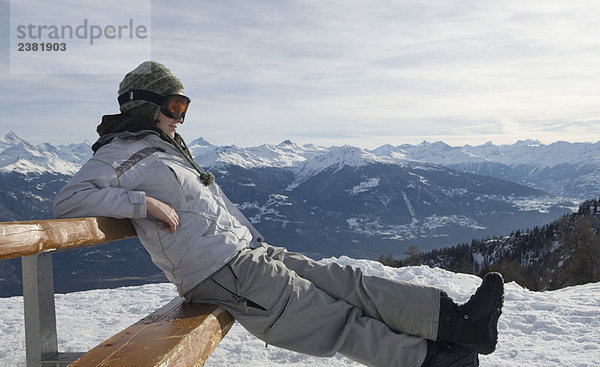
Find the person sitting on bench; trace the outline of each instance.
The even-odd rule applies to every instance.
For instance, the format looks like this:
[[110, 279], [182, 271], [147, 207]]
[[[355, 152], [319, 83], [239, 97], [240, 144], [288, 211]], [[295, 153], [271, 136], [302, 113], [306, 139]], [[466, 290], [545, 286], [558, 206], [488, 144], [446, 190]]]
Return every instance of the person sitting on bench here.
[[499, 273], [487, 273], [481, 285], [467, 303], [458, 305], [438, 288], [364, 275], [358, 269], [333, 263], [324, 265], [301, 254], [267, 244], [250, 222], [226, 196], [210, 174], [197, 165], [177, 130], [184, 121], [191, 99], [184, 95], [183, 84], [163, 64], [148, 60], [126, 75], [120, 84], [118, 95], [121, 114], [103, 116], [97, 131], [100, 136], [93, 148], [95, 154], [57, 195], [54, 206], [55, 217], [100, 216], [131, 219], [138, 236], [155, 263], [188, 301], [221, 305], [248, 331], [267, 343], [298, 352], [318, 356], [332, 356], [337, 353], [368, 366], [436, 366], [479, 366], [478, 354], [489, 354], [495, 350], [498, 336], [497, 325], [503, 306], [503, 279]]

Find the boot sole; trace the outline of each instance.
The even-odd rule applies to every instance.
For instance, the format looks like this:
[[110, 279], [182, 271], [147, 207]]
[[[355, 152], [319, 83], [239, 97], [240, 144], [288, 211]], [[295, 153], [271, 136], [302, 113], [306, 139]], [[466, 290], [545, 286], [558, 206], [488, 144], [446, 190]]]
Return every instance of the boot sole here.
[[480, 354], [488, 355], [495, 351], [498, 337], [498, 333], [497, 326], [499, 318], [502, 313], [502, 309], [504, 302], [504, 281], [502, 275], [496, 272], [492, 272], [485, 275], [483, 282], [492, 282], [492, 288], [494, 291], [495, 296], [494, 303], [496, 311], [491, 314], [488, 323], [489, 343], [485, 344], [456, 343], [470, 350], [472, 350]]

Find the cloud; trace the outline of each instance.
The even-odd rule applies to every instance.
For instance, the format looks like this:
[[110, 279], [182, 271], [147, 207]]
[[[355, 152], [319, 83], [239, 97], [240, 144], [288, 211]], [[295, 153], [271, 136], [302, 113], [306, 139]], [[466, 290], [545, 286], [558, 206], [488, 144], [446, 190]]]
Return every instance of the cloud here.
[[[255, 145], [278, 142], [287, 138], [327, 145], [357, 142], [362, 146], [373, 146], [389, 138], [397, 144], [428, 139], [477, 144], [490, 140], [505, 143], [524, 138], [590, 140], [600, 140], [600, 134], [594, 126], [600, 115], [598, 107], [600, 72], [596, 65], [600, 57], [598, 13], [600, 5], [586, 1], [502, 1], [489, 0], [387, 1], [209, 1], [185, 2], [152, 0], [152, 58], [165, 64], [182, 79], [193, 101], [188, 119], [181, 130], [190, 140], [202, 135], [215, 144]], [[101, 76], [0, 76], [0, 106], [5, 110], [26, 98], [49, 109], [42, 116], [61, 132], [72, 131], [73, 125], [64, 124], [64, 109], [51, 107], [66, 101], [79, 120], [98, 121], [101, 114], [116, 112], [115, 93], [122, 76], [143, 60], [132, 61], [113, 65], [118, 74]], [[40, 117], [40, 109], [18, 111], [18, 119], [33, 126]], [[4, 116], [0, 120], [3, 126], [23, 126]], [[75, 138], [94, 126], [77, 126]], [[19, 131], [25, 138], [34, 139]]]

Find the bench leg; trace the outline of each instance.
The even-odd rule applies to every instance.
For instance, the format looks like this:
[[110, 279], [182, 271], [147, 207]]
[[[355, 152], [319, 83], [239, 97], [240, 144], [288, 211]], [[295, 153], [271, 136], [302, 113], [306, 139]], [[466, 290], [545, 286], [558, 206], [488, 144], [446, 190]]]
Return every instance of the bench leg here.
[[25, 335], [26, 343], [26, 358], [28, 367], [37, 367], [41, 365], [42, 359], [58, 353], [56, 323], [52, 261], [52, 256], [49, 252], [40, 254], [22, 257], [23, 290], [24, 298]]

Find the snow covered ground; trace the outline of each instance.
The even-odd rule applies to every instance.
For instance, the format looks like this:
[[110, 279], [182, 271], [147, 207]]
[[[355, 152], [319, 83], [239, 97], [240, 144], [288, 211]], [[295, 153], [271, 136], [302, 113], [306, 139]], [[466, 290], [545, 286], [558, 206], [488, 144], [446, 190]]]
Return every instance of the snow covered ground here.
[[[506, 289], [504, 313], [499, 321], [500, 337], [497, 351], [492, 355], [480, 357], [482, 367], [526, 366], [531, 367], [566, 366], [573, 367], [600, 366], [600, 283], [596, 283], [549, 292], [531, 292], [514, 283], [508, 283]], [[59, 347], [60, 351], [85, 351], [145, 316], [176, 296], [175, 288], [168, 284], [155, 284], [109, 290], [98, 290], [56, 295]], [[259, 367], [282, 366], [302, 367], [329, 366], [360, 366], [340, 356], [328, 359], [311, 357], [287, 351], [271, 346], [265, 348], [264, 343], [256, 339], [236, 324], [214, 353], [208, 363], [207, 367]], [[480, 279], [470, 275], [452, 273], [438, 268], [414, 267], [399, 269], [386, 267], [376, 262], [342, 257], [321, 260], [326, 263], [335, 262], [362, 268], [365, 273], [401, 280], [418, 282], [438, 286], [459, 302], [465, 302], [480, 283]], [[0, 367], [24, 366], [24, 342], [22, 297], [0, 298], [0, 311], [2, 318], [0, 326]]]

